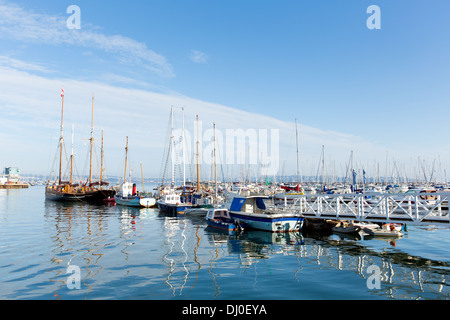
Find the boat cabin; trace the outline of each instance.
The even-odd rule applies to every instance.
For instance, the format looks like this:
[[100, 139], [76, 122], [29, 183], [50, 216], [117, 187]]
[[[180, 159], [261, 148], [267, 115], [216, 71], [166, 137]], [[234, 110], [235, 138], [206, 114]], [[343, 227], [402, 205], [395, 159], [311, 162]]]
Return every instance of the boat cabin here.
[[180, 204], [181, 202], [180, 195], [174, 194], [168, 194], [164, 195], [164, 203], [167, 204]]
[[220, 220], [227, 219], [231, 219], [230, 215], [228, 210], [224, 208], [220, 209], [216, 209], [215, 208], [207, 210], [207, 214], [206, 217], [211, 220], [218, 219], [222, 219]]
[[262, 213], [268, 208], [266, 203], [270, 198], [263, 196], [252, 196], [250, 197], [235, 197], [232, 202], [230, 207], [230, 211], [238, 212], [253, 213]]
[[124, 182], [120, 187], [119, 192], [118, 190], [118, 195], [125, 198], [128, 197], [134, 196], [136, 193], [136, 184], [134, 184], [130, 182]]

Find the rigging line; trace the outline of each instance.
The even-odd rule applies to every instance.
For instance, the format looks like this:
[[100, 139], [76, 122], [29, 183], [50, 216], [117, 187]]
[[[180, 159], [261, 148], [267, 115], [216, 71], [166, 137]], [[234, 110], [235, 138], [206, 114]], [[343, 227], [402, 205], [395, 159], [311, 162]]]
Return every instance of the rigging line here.
[[162, 161], [161, 160], [160, 175], [161, 185], [164, 185], [164, 182], [166, 178], [167, 167], [168, 163], [168, 156], [170, 153], [171, 144], [170, 141], [171, 134], [170, 129], [171, 120], [169, 116], [169, 120], [168, 122], [164, 146]]
[[179, 152], [180, 146], [182, 147], [181, 143], [182, 139], [182, 135], [181, 137], [180, 135], [178, 143], [178, 147], [177, 149], [174, 145], [175, 158], [176, 162], [176, 167], [179, 173], [181, 179], [183, 178], [182, 165], [181, 165], [179, 160], [180, 160]]
[[[220, 166], [221, 170], [223, 183], [225, 183], [226, 182], [223, 168], [223, 158], [221, 157], [219, 145], [218, 147], [218, 144], [216, 150], [218, 154], [218, 155], [217, 159], [218, 158], [220, 162]], [[216, 141], [217, 143], [217, 140]]]
[[163, 176], [161, 181], [161, 185], [164, 185], [165, 180], [167, 171], [167, 168], [169, 160], [169, 156], [171, 152], [171, 144], [169, 144], [169, 147], [168, 147], [166, 159], [164, 167]]
[[59, 151], [58, 153], [59, 149], [59, 144], [58, 147], [56, 151], [55, 155], [51, 169], [50, 174], [48, 178], [48, 182], [49, 181], [53, 180], [53, 176], [55, 165], [58, 157]]

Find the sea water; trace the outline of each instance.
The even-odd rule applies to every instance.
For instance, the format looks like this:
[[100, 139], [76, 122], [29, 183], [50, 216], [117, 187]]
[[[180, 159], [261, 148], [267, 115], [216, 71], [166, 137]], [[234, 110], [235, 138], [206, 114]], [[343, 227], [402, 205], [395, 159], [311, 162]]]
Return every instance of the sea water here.
[[0, 190], [0, 299], [5, 300], [120, 300], [316, 300], [433, 299], [442, 300], [450, 298], [450, 228], [443, 226], [408, 226], [408, 230], [401, 239], [369, 239], [322, 233], [309, 234], [305, 232], [280, 234], [248, 230], [240, 234], [230, 234], [209, 229], [203, 217], [171, 216], [160, 213], [158, 209], [142, 209], [119, 206], [97, 206], [84, 203], [63, 204], [44, 200], [44, 186], [35, 186], [21, 190]]

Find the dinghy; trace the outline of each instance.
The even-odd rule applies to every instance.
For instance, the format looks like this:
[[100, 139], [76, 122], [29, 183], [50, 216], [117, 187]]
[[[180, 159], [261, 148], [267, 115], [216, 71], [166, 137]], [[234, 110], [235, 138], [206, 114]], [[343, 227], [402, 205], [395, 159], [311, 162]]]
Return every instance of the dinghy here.
[[381, 228], [377, 229], [363, 229], [364, 233], [364, 235], [376, 236], [389, 237], [399, 237], [403, 236], [403, 233], [399, 231], [395, 230], [392, 230]]
[[224, 208], [212, 208], [207, 211], [206, 219], [208, 226], [214, 228], [226, 231], [243, 231], [245, 227], [244, 223], [240, 222], [240, 220], [235, 220], [231, 219], [228, 209]]

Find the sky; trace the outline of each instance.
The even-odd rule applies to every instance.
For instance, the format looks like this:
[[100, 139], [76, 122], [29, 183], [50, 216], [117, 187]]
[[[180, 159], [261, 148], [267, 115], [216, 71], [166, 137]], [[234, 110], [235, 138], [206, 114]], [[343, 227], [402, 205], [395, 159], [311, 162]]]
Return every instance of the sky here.
[[[450, 36], [449, 2], [445, 0], [419, 1], [350, 0], [346, 1], [243, 0], [103, 1], [62, 0], [42, 1], [0, 0], [0, 167], [17, 166], [22, 173], [51, 174], [60, 131], [61, 102], [60, 91], [64, 88], [64, 134], [67, 153], [71, 148], [71, 131], [74, 126], [74, 147], [79, 174], [85, 173], [93, 93], [95, 98], [94, 117], [97, 157], [102, 128], [104, 132], [105, 172], [110, 175], [122, 175], [124, 163], [124, 147], [128, 135], [130, 164], [134, 176], [140, 176], [140, 163], [146, 177], [161, 177], [164, 171], [168, 142], [170, 107], [174, 106], [174, 128], [180, 129], [184, 120], [188, 150], [185, 156], [187, 177], [192, 179], [196, 139], [196, 114], [201, 122], [202, 176], [211, 177], [213, 122], [215, 127], [221, 176], [242, 177], [250, 172], [276, 175], [297, 173], [296, 128], [298, 136], [300, 175], [317, 175], [324, 149], [326, 174], [345, 175], [352, 151], [354, 166], [371, 174], [389, 175], [398, 174], [436, 176], [450, 168], [449, 120], [450, 82]], [[242, 130], [248, 142], [235, 140], [234, 153], [227, 147], [227, 130]], [[366, 10], [372, 5], [378, 5], [380, 29], [369, 29], [367, 23], [373, 13]], [[73, 4], [79, 8], [79, 16], [69, 9]], [[177, 164], [183, 156], [178, 149]], [[182, 166], [176, 166], [178, 178]], [[79, 21], [79, 29], [71, 28]]]

